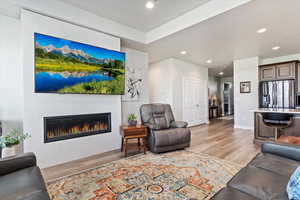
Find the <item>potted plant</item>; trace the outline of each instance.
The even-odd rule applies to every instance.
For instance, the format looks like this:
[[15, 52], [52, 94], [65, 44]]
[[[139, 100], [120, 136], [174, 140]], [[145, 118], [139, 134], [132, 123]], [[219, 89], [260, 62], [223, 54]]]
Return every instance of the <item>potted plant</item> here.
[[136, 126], [137, 124], [137, 116], [136, 118], [135, 114], [129, 114], [128, 117], [128, 122], [129, 126]]
[[7, 157], [16, 155], [16, 146], [26, 139], [30, 137], [30, 135], [26, 133], [24, 134], [19, 134], [17, 130], [13, 129], [9, 132], [9, 133], [5, 135], [0, 137], [0, 147], [2, 150], [2, 157]]

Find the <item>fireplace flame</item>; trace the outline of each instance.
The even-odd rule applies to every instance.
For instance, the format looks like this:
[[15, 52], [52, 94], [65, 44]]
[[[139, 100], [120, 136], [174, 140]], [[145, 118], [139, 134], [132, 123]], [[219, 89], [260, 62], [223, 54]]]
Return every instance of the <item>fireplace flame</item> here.
[[84, 123], [80, 125], [76, 125], [69, 127], [59, 127], [51, 128], [47, 129], [47, 137], [50, 138], [61, 137], [71, 135], [81, 134], [86, 133], [87, 135], [90, 133], [99, 131], [100, 132], [106, 131], [109, 128], [107, 123], [99, 121], [91, 123]]

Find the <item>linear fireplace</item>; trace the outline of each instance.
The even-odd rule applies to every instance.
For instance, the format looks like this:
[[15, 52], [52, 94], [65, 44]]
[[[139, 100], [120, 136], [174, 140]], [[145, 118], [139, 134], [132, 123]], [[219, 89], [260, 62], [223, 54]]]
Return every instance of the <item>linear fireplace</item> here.
[[80, 137], [101, 134], [111, 132], [111, 113], [99, 113], [101, 114], [96, 114], [74, 115], [64, 116], [44, 117], [44, 142], [46, 143]]

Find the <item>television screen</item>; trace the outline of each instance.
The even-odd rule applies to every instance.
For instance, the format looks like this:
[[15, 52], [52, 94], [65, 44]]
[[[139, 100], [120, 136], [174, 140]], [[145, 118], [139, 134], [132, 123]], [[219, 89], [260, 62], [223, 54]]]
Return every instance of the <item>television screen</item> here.
[[37, 33], [35, 33], [35, 92], [40, 93], [60, 93], [64, 94], [68, 93], [81, 94], [106, 94], [119, 95], [124, 94], [125, 82], [125, 54], [121, 52], [106, 49], [77, 42], [59, 38]]

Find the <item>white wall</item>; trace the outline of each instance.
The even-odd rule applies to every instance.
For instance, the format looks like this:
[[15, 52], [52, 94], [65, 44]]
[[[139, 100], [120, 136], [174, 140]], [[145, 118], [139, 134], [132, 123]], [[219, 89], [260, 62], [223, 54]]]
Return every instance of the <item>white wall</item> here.
[[219, 83], [217, 82], [219, 82], [217, 78], [212, 76], [209, 76], [208, 79], [209, 96], [210, 97], [214, 96], [219, 97], [218, 85]]
[[149, 98], [151, 103], [168, 103], [172, 105], [173, 105], [173, 101], [172, 92], [171, 87], [172, 89], [172, 76], [171, 74], [173, 73], [172, 68], [172, 61], [171, 59], [167, 59], [157, 63], [150, 64], [149, 73]]
[[[234, 111], [235, 119], [235, 125], [234, 123], [235, 128], [252, 129], [254, 128], [254, 118], [252, 110], [258, 109], [258, 73], [259, 57], [251, 57], [253, 58], [248, 58], [234, 61], [234, 94], [235, 96], [234, 101], [234, 105], [235, 113]], [[251, 81], [251, 93], [240, 93], [240, 83], [245, 81]]]
[[[177, 120], [183, 120], [183, 114], [183, 79], [184, 77], [189, 78], [197, 78], [203, 80], [207, 86], [208, 78], [208, 69], [200, 66], [177, 59], [172, 58], [156, 63], [150, 65], [149, 75], [150, 83], [150, 103], [167, 103], [171, 105], [173, 110], [174, 115]], [[202, 105], [205, 111], [203, 114], [206, 124], [208, 121], [208, 88], [206, 85], [206, 91], [204, 95], [205, 97], [203, 101], [206, 103]]]
[[205, 91], [204, 98], [203, 102], [206, 102], [202, 105], [200, 105], [204, 111], [203, 116], [205, 123], [208, 123], [208, 88], [207, 84], [208, 80], [208, 68], [203, 67], [187, 62], [177, 59], [170, 59], [172, 60], [173, 76], [172, 75], [173, 81], [173, 100], [174, 114], [177, 120], [183, 120], [183, 79], [186, 78], [195, 78], [199, 79], [205, 83], [206, 85]]
[[3, 126], [3, 130], [4, 134], [11, 128], [22, 130], [23, 108], [23, 88], [21, 60], [20, 61], [21, 53], [21, 35], [20, 33], [21, 29], [20, 25], [20, 21], [12, 18], [0, 15], [0, 26], [1, 28], [0, 35], [0, 92], [1, 96], [0, 101], [0, 118], [2, 122]]
[[278, 57], [270, 58], [261, 59], [260, 64], [261, 65], [276, 63], [283, 62], [291, 61], [296, 60], [300, 60], [300, 54], [291, 54], [293, 55], [282, 56]]
[[[21, 18], [22, 22], [22, 42], [24, 77], [24, 131], [31, 134], [31, 138], [25, 143], [24, 148], [25, 152], [35, 152], [37, 156], [39, 166], [46, 167], [57, 164], [116, 149], [120, 147], [119, 125], [121, 124], [121, 97], [118, 95], [114, 96], [104, 95], [78, 95], [42, 94], [34, 93], [34, 32], [37, 32], [84, 43], [119, 51], [120, 49], [120, 39], [104, 34], [59, 21], [48, 17], [43, 16], [23, 10]], [[51, 143], [44, 144], [43, 121], [43, 117], [50, 116], [96, 113], [102, 113], [105, 112], [112, 112], [112, 132], [104, 134], [78, 138]]]
[[146, 104], [149, 103], [149, 93], [148, 88], [149, 90], [148, 81], [149, 83], [148, 76], [148, 54], [143, 52], [128, 48], [124, 48], [123, 50], [126, 54], [126, 67], [131, 67], [129, 68], [141, 71], [142, 84], [141, 85], [141, 93], [138, 100], [136, 101], [122, 101], [122, 124], [127, 123], [127, 120], [128, 114], [134, 113], [138, 118], [139, 123], [140, 121], [140, 116], [139, 109], [142, 104]]

